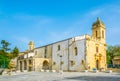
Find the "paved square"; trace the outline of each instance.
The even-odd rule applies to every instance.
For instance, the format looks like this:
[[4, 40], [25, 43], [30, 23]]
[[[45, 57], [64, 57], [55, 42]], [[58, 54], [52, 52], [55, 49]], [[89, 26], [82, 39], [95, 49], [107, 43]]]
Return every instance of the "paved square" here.
[[89, 73], [74, 72], [65, 72], [62, 74], [58, 73], [46, 72], [27, 72], [25, 73], [17, 73], [13, 75], [7, 76], [9, 75], [5, 76], [0, 76], [0, 81], [120, 81], [120, 73], [104, 73], [100, 72], [96, 73], [92, 73], [88, 72]]

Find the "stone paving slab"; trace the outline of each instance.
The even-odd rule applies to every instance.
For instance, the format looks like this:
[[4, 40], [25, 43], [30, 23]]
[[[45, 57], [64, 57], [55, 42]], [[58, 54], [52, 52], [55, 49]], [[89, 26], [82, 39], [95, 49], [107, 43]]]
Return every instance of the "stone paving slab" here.
[[99, 73], [101, 72], [95, 73], [89, 73], [88, 71], [88, 73], [72, 72], [64, 72], [63, 74], [50, 72], [24, 72], [26, 73], [21, 73], [14, 75], [0, 76], [0, 81], [120, 81], [120, 73]]

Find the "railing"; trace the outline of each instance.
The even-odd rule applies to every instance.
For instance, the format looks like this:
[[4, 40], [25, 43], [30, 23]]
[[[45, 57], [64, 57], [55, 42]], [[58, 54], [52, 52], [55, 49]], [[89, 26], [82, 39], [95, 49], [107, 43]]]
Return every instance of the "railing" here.
[[120, 68], [120, 64], [109, 64], [108, 63], [107, 68]]

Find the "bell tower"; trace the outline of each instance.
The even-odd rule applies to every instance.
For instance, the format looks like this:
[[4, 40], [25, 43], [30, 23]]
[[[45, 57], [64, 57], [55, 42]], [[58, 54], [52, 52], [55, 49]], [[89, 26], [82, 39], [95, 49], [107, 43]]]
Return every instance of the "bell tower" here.
[[104, 23], [100, 20], [99, 16], [96, 21], [96, 22], [93, 23], [92, 28], [92, 38], [96, 40], [101, 41], [103, 43], [107, 42], [105, 41], [106, 39], [106, 34], [105, 36], [106, 29]]
[[30, 50], [34, 49], [34, 44], [31, 40], [28, 45], [28, 49]]

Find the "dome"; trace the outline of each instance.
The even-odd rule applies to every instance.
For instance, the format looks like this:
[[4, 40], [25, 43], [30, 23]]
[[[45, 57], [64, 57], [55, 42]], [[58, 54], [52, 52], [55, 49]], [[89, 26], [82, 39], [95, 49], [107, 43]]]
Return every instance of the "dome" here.
[[33, 45], [34, 44], [32, 40], [31, 42], [30, 40], [29, 45]]
[[99, 26], [100, 25], [104, 26], [104, 23], [100, 20], [99, 16], [96, 21], [96, 23], [95, 21], [92, 25], [93, 27], [92, 28], [96, 27], [94, 26]]

